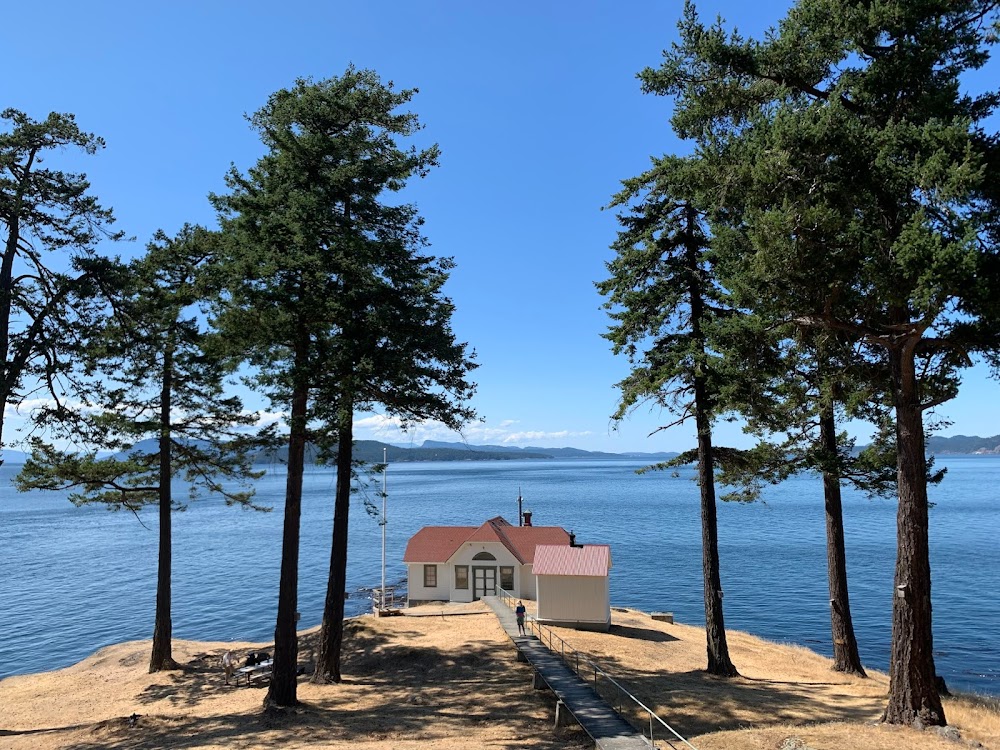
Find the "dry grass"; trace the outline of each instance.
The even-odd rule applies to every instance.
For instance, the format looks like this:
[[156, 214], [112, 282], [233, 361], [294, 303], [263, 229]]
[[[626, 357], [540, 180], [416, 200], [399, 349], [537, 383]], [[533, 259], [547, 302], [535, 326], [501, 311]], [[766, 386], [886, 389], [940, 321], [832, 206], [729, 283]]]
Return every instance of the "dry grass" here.
[[[263, 687], [226, 687], [218, 661], [227, 648], [254, 649], [267, 645], [175, 642], [175, 657], [186, 665], [182, 671], [147, 675], [148, 642], [127, 643], [105, 649], [67, 670], [0, 680], [0, 748], [7, 750], [186, 748], [243, 749], [324, 747], [381, 748], [510, 748], [544, 750], [591, 747], [592, 743], [577, 729], [553, 731], [551, 696], [530, 689], [530, 668], [515, 661], [514, 650], [493, 616], [480, 605], [417, 609], [425, 617], [359, 618], [350, 622], [345, 635], [344, 682], [338, 685], [299, 684], [301, 707], [283, 714], [262, 715]], [[728, 633], [732, 658], [743, 676], [729, 681], [704, 675], [705, 639], [702, 629], [658, 622], [637, 611], [615, 611], [610, 634], [556, 629], [573, 647], [594, 658], [702, 750], [857, 749], [953, 750], [976, 743], [1000, 750], [1000, 708], [996, 700], [957, 698], [945, 702], [947, 717], [962, 732], [959, 743], [929, 731], [878, 724], [888, 686], [884, 674], [863, 680], [831, 672], [829, 660], [800, 647], [770, 643], [742, 633]], [[307, 661], [316, 631], [302, 634], [302, 659]], [[140, 715], [133, 727], [127, 720], [131, 714]]]
[[[70, 668], [49, 673], [8, 678], [0, 682], [0, 747], [4, 750], [122, 750], [135, 748], [257, 750], [267, 748], [425, 748], [529, 748], [533, 750], [555, 750], [590, 746], [579, 728], [552, 732], [552, 699], [531, 689], [530, 668], [515, 661], [515, 653], [495, 617], [479, 604], [479, 614], [459, 616], [360, 618], [348, 622], [344, 643], [344, 682], [338, 685], [314, 685], [301, 678], [297, 694], [303, 705], [285, 714], [261, 714], [265, 687], [225, 686], [220, 659], [226, 649], [255, 650], [267, 644], [233, 644], [174, 641], [174, 656], [186, 666], [183, 670], [147, 675], [149, 642], [127, 643], [105, 649]], [[316, 630], [302, 634], [300, 649], [305, 662], [316, 638]], [[140, 716], [134, 727], [128, 724], [132, 713]]]
[[[661, 623], [638, 611], [615, 610], [610, 633], [591, 633], [555, 627], [553, 631], [579, 652], [590, 657], [701, 750], [775, 750], [780, 747], [873, 749], [908, 748], [915, 750], [956, 749], [956, 741], [943, 738], [937, 731], [888, 726], [877, 723], [886, 705], [888, 676], [869, 670], [868, 680], [832, 671], [832, 660], [799, 646], [773, 643], [744, 633], [727, 631], [730, 656], [742, 675], [732, 680], [713, 677], [703, 672], [707, 659], [704, 629], [684, 625]], [[959, 729], [962, 740], [1000, 750], [1000, 708], [997, 701], [956, 698], [945, 701], [945, 712], [951, 724]]]

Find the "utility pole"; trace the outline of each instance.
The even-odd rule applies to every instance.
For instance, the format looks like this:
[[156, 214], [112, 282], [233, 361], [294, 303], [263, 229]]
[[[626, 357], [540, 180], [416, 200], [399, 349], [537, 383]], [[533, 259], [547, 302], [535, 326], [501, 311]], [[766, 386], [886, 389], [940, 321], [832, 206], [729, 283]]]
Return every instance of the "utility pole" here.
[[382, 516], [381, 520], [382, 532], [382, 544], [381, 577], [380, 614], [384, 611], [385, 607], [386, 585], [385, 577], [386, 565], [386, 526], [387, 522], [386, 513], [386, 501], [387, 497], [386, 490], [387, 456], [387, 448], [383, 447], [383, 477], [382, 500]]

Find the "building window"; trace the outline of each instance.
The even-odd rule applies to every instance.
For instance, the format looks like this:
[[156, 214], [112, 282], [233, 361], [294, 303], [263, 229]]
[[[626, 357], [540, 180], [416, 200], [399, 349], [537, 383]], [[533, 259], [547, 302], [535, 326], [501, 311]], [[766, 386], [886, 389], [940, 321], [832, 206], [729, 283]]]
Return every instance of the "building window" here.
[[437, 565], [424, 565], [424, 587], [429, 588], [437, 588]]
[[512, 567], [500, 566], [500, 587], [507, 591], [513, 591], [514, 587], [514, 568]]
[[484, 551], [476, 554], [473, 558], [473, 560], [482, 560], [495, 561], [496, 557], [490, 553]]
[[468, 575], [469, 567], [464, 565], [455, 567], [455, 589], [469, 589], [469, 577]]

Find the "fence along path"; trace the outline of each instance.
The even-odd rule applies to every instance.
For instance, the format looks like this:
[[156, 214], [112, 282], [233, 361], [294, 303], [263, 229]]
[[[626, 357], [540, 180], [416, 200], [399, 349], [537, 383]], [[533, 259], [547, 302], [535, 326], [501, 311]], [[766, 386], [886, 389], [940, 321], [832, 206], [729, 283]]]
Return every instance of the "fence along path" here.
[[[557, 707], [557, 715], [561, 708], [567, 710], [594, 741], [599, 750], [650, 750], [651, 742], [639, 733], [593, 690], [591, 686], [566, 665], [560, 656], [552, 651], [534, 635], [523, 636], [519, 634], [514, 613], [498, 596], [488, 596], [483, 599], [495, 613], [500, 623], [517, 648], [534, 670], [536, 674], [553, 692], [562, 705]], [[669, 742], [664, 742], [669, 746], [674, 746]]]

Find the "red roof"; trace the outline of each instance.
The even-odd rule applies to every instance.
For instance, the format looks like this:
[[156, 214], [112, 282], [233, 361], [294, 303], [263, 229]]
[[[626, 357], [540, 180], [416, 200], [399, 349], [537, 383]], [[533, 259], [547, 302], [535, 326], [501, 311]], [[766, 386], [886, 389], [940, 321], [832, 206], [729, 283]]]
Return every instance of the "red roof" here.
[[442, 563], [446, 561], [470, 535], [477, 527], [450, 527], [430, 526], [420, 529], [409, 541], [403, 557], [404, 562]]
[[409, 540], [403, 559], [407, 563], [444, 563], [466, 542], [498, 542], [508, 549], [521, 564], [531, 564], [535, 558], [535, 550], [537, 545], [569, 545], [569, 534], [560, 527], [547, 527], [533, 526], [515, 527], [499, 516], [487, 521], [479, 527], [442, 527], [438, 526], [424, 527]]
[[562, 527], [542, 527], [530, 526], [516, 527], [512, 526], [501, 531], [508, 541], [506, 545], [522, 564], [533, 564], [536, 558], [538, 547], [542, 545], [559, 546], [569, 546], [569, 535]]
[[536, 548], [533, 574], [538, 575], [585, 576], [606, 577], [611, 566], [610, 546], [602, 545], [567, 546], [559, 545], [540, 545]]

